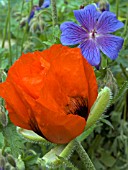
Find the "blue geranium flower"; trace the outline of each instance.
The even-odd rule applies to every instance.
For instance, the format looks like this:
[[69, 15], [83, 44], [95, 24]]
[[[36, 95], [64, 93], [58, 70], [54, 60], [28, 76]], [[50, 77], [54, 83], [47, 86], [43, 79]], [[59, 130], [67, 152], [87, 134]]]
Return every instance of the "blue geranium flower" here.
[[87, 59], [90, 64], [97, 67], [99, 66], [101, 61], [100, 50], [106, 55], [113, 60], [117, 58], [119, 52], [122, 47], [123, 43], [124, 40], [120, 37], [110, 34], [111, 33], [123, 27], [124, 24], [118, 20], [117, 19], [115, 14], [108, 11], [104, 11], [103, 13], [97, 11], [95, 5], [89, 5], [82, 9], [78, 10], [74, 10], [74, 14], [77, 20], [81, 25], [81, 26], [78, 25], [73, 22], [65, 22], [61, 24], [60, 28], [62, 32], [61, 37], [61, 41], [63, 45], [73, 45], [78, 44], [81, 49], [83, 56]]
[[35, 13], [35, 11], [37, 11], [41, 10], [45, 8], [48, 8], [49, 7], [51, 2], [49, 1], [51, 0], [45, 0], [42, 2], [44, 3], [40, 5], [42, 6], [35, 5], [35, 7], [34, 5], [31, 11], [28, 19], [28, 24], [33, 17], [34, 17]]

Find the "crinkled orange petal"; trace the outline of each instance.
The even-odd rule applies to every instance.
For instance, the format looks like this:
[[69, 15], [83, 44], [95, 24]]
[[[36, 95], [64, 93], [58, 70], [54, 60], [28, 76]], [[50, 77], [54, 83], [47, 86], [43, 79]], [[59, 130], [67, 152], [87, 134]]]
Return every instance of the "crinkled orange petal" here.
[[84, 98], [88, 98], [88, 83], [87, 81], [83, 63], [83, 58], [78, 48], [71, 48], [60, 45], [53, 45], [50, 49], [46, 50], [45, 49], [45, 53], [44, 57], [48, 56], [47, 62], [48, 60], [50, 63], [50, 67], [48, 72], [47, 73], [43, 88], [39, 99], [41, 103], [47, 107], [47, 106], [52, 109], [53, 109], [56, 104], [54, 103], [57, 103], [60, 109], [60, 107], [64, 109], [64, 107], [68, 101], [70, 97], [79, 96], [83, 96]]
[[[78, 135], [82, 132], [87, 121], [78, 115], [74, 115], [66, 113], [66, 105], [69, 101], [71, 97], [77, 97], [81, 96], [87, 100], [89, 104], [89, 111], [97, 95], [97, 90], [96, 79], [92, 68], [85, 60], [81, 54], [79, 49], [77, 48], [72, 49], [70, 48], [59, 45], [53, 45], [50, 49], [45, 51], [45, 56], [41, 55], [44, 57], [47, 56], [47, 59], [50, 63], [49, 71], [47, 72], [46, 77], [44, 82], [44, 86], [41, 92], [40, 98], [36, 100], [49, 110], [47, 112], [42, 114], [38, 112], [38, 116], [36, 116], [37, 121], [40, 128], [45, 137], [49, 140], [56, 143], [65, 143], [69, 141]], [[95, 88], [92, 88], [89, 93], [91, 81], [95, 83]], [[87, 113], [85, 109], [85, 119]], [[75, 129], [74, 133], [71, 129]], [[89, 81], [89, 74], [91, 75]], [[87, 74], [86, 71], [90, 71]], [[94, 97], [92, 96], [94, 92]], [[41, 115], [43, 117], [41, 120]], [[46, 120], [45, 118], [46, 115]]]
[[29, 116], [28, 111], [25, 104], [24, 100], [24, 96], [22, 96], [21, 91], [18, 91], [18, 90], [14, 84], [13, 83], [5, 82], [0, 84], [0, 96], [5, 99], [6, 103], [6, 107], [9, 112], [9, 116], [12, 122], [16, 125], [26, 129], [31, 129], [31, 127], [29, 125]]
[[88, 93], [89, 91], [88, 99], [89, 103], [88, 101], [89, 112], [96, 99], [98, 94], [98, 87], [95, 74], [93, 68], [90, 64], [88, 64], [87, 60], [84, 59], [84, 67], [86, 76], [88, 83]]
[[43, 85], [43, 79], [44, 75], [47, 70], [49, 66], [48, 61], [47, 63], [44, 59], [44, 65], [42, 65], [42, 61], [43, 59], [39, 52], [33, 52], [35, 53], [22, 54], [22, 55], [13, 65], [9, 70], [8, 75], [8, 79], [10, 79], [19, 85], [26, 93], [30, 95], [34, 98], [38, 98], [39, 96], [40, 91]]
[[46, 108], [38, 103], [34, 104], [33, 105], [31, 100], [30, 106], [32, 103], [32, 108], [35, 113], [36, 117], [36, 121], [38, 122], [39, 129], [40, 129], [44, 137], [48, 140], [54, 143], [60, 144], [64, 144], [67, 143], [82, 133], [84, 129], [86, 123], [85, 119], [77, 115], [71, 115], [73, 114], [67, 115], [63, 114], [62, 116], [60, 113], [54, 112]]

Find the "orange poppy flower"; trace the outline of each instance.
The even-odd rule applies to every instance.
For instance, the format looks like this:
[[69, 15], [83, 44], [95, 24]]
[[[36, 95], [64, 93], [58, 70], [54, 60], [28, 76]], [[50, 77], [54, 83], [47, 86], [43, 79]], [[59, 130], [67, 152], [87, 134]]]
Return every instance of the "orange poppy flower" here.
[[83, 132], [90, 109], [96, 99], [97, 95], [97, 85], [95, 75], [93, 69], [83, 57], [81, 53], [79, 48], [70, 48], [65, 46], [59, 45], [54, 45], [48, 49], [41, 52], [37, 51], [32, 53], [23, 54], [13, 65], [9, 70], [8, 75], [6, 81], [0, 84], [0, 96], [4, 98], [6, 102], [6, 107], [9, 113], [9, 117], [14, 124], [25, 129], [32, 130], [41, 136], [54, 143], [63, 144], [67, 143], [79, 135]]

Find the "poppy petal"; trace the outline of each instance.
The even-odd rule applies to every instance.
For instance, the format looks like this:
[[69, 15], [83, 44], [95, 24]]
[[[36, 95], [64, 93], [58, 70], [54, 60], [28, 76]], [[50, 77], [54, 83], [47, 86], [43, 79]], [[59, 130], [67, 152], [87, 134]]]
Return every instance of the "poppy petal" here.
[[5, 99], [6, 103], [6, 107], [9, 112], [9, 116], [12, 122], [16, 125], [26, 129], [31, 129], [31, 127], [29, 125], [29, 116], [27, 111], [28, 111], [24, 102], [23, 97], [20, 92], [20, 91], [18, 92], [15, 85], [11, 83], [7, 82], [3, 83], [1, 83], [0, 86], [0, 96]]
[[88, 107], [89, 109], [88, 111], [89, 113], [92, 106], [96, 100], [98, 93], [98, 89], [97, 91], [98, 87], [96, 80], [96, 77], [93, 69], [90, 65], [85, 59], [84, 61], [84, 67], [86, 75], [88, 82], [88, 90], [89, 94], [88, 99], [89, 103], [88, 101]]
[[[84, 129], [86, 123], [85, 119], [79, 116], [70, 114], [68, 115], [63, 114], [63, 115], [59, 113], [55, 112], [52, 111], [37, 103], [35, 106], [36, 107], [32, 107], [36, 113], [36, 119], [38, 123], [40, 129], [43, 135], [48, 140], [54, 143], [60, 144], [64, 144], [67, 143], [82, 133]], [[51, 116], [52, 115], [54, 116]]]
[[[51, 103], [54, 103], [53, 105], [55, 108], [55, 103], [58, 103], [59, 103], [59, 107], [66, 105], [70, 97], [75, 96], [82, 96], [85, 98], [89, 97], [88, 96], [88, 85], [86, 77], [84, 70], [83, 61], [83, 56], [82, 56], [79, 48], [71, 48], [63, 46], [63, 49], [62, 46], [53, 46], [51, 52], [51, 58], [54, 57], [50, 62], [51, 65], [48, 72], [47, 77], [45, 80], [44, 84], [45, 84], [43, 88], [42, 89], [42, 94], [43, 98], [41, 104], [47, 103], [47, 105], [50, 101], [49, 96], [51, 99]], [[55, 52], [57, 47], [58, 52], [56, 56], [53, 55], [52, 50]], [[65, 52], [66, 50], [66, 54]], [[47, 90], [47, 94], [46, 92]], [[54, 98], [54, 102], [53, 100]]]
[[43, 61], [43, 66], [42, 63], [43, 58], [40, 54], [40, 52], [35, 52], [33, 53], [23, 54], [13, 65], [9, 70], [8, 74], [8, 78], [6, 78], [13, 81], [17, 84], [19, 84], [22, 89], [28, 94], [32, 97], [34, 98], [38, 98], [41, 87], [42, 89], [43, 83], [43, 76], [47, 71], [49, 66], [47, 62], [45, 61]]

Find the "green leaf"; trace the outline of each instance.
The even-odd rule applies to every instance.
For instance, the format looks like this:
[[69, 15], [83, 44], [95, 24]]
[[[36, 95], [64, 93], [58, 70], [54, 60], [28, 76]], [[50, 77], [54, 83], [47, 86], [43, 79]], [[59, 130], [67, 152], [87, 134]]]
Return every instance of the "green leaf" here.
[[16, 130], [16, 126], [14, 126], [10, 121], [7, 126], [3, 129], [3, 135], [6, 141], [6, 146], [9, 146], [11, 150], [11, 154], [15, 157], [19, 157], [18, 156], [22, 151], [24, 147], [24, 141], [18, 134]]
[[1, 149], [4, 144], [4, 137], [2, 133], [0, 131], [0, 147]]
[[102, 122], [106, 124], [112, 128], [113, 130], [114, 128], [110, 121], [109, 121], [105, 119], [101, 119], [101, 123]]
[[112, 156], [111, 156], [109, 152], [104, 150], [103, 148], [100, 152], [101, 156], [100, 160], [105, 166], [106, 167], [112, 167], [116, 161], [116, 159]]
[[125, 93], [128, 88], [128, 81], [126, 81], [122, 86], [119, 91], [117, 95], [112, 99], [110, 104], [112, 105], [113, 104], [120, 100], [120, 99]]

